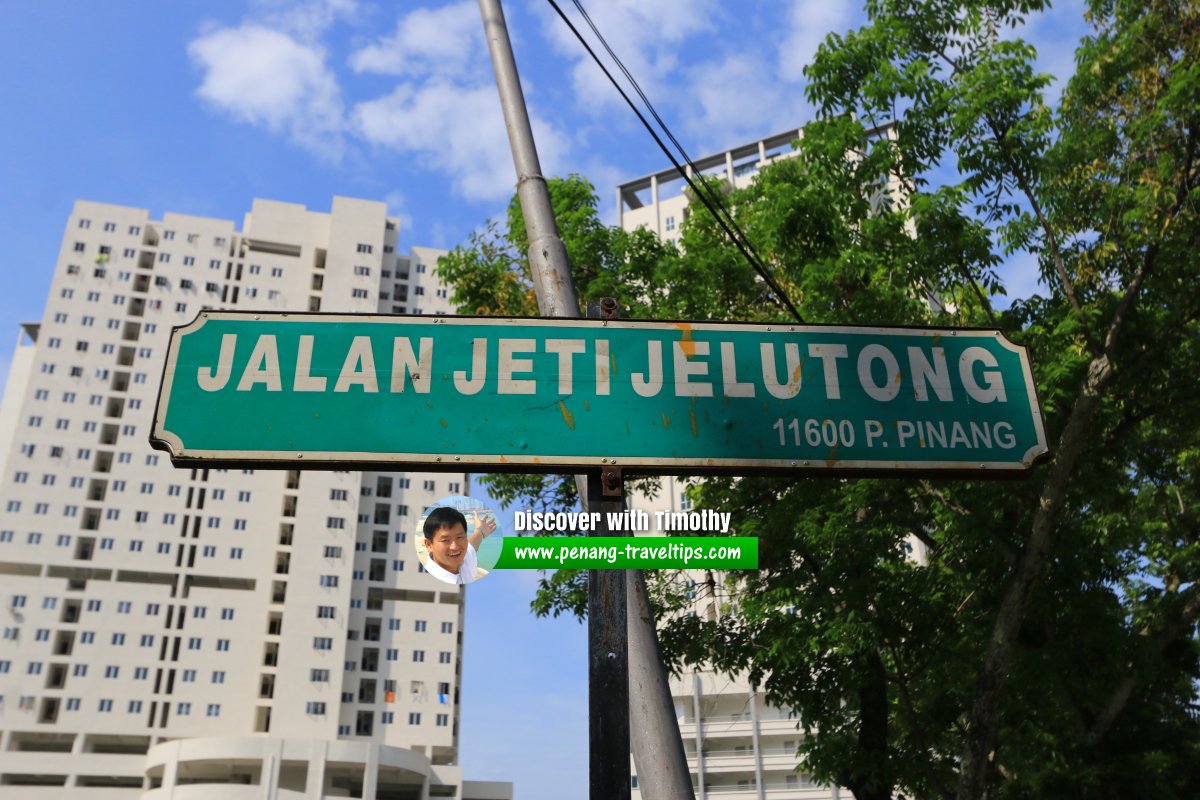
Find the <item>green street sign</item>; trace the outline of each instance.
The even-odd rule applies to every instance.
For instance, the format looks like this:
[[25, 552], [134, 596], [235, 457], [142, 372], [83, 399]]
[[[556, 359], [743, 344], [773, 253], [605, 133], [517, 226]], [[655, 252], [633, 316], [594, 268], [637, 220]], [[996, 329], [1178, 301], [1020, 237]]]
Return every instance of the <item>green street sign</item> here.
[[633, 473], [740, 473], [817, 470], [1011, 472], [1026, 469], [1049, 449], [1027, 354], [995, 330], [925, 329], [610, 320], [207, 312], [172, 333], [151, 440], [178, 464], [251, 462], [296, 467], [331, 464], [379, 469], [403, 464], [433, 469], [555, 471], [615, 465]]

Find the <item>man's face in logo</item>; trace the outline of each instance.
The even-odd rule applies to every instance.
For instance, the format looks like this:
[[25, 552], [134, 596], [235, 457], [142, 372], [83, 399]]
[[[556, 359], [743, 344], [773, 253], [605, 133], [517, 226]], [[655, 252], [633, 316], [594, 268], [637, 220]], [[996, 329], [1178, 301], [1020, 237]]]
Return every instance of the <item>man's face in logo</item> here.
[[431, 538], [426, 540], [430, 556], [439, 566], [456, 575], [467, 553], [468, 541], [466, 530], [462, 524], [457, 523], [451, 527], [444, 527], [436, 531]]

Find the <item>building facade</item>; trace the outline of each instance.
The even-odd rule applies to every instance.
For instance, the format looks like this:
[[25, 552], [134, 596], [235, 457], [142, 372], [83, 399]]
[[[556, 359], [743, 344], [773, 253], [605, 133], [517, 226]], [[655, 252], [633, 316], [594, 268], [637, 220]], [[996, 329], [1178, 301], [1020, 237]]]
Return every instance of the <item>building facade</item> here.
[[337, 197], [326, 214], [293, 204], [256, 200], [242, 223], [170, 213], [155, 221], [146, 210], [78, 201], [67, 224], [43, 320], [23, 325], [0, 410], [0, 628], [0, 794], [6, 798], [438, 798], [511, 799], [512, 785], [464, 781], [458, 757], [464, 593], [421, 574], [411, 538], [423, 509], [440, 497], [468, 492], [465, 473], [176, 469], [147, 443], [170, 330], [209, 308], [436, 314], [450, 311], [448, 292], [433, 276], [438, 251], [420, 248], [398, 253], [398, 224], [380, 203]]
[[[845, 788], [820, 786], [798, 768], [796, 753], [802, 736], [790, 711], [769, 705], [762, 690], [752, 686], [744, 676], [728, 676], [701, 669], [669, 679], [670, 689], [697, 800], [838, 800], [852, 796]], [[672, 167], [625, 183], [617, 187], [618, 224], [628, 231], [644, 227], [663, 239], [678, 242], [690, 199], [683, 177]], [[765, 165], [793, 156], [792, 142], [803, 136], [803, 129], [791, 129], [694, 160], [699, 175], [723, 179], [728, 187], [745, 188]], [[693, 597], [691, 612], [715, 619], [729, 602], [722, 575], [695, 571], [681, 575]], [[665, 476], [659, 493], [653, 500], [643, 495], [630, 495], [630, 506], [648, 511], [691, 511], [686, 493], [687, 479]], [[887, 125], [871, 135], [892, 137], [894, 129]], [[633, 797], [640, 797], [635, 780]]]
[[[679, 242], [683, 222], [687, 218], [690, 192], [684, 177], [672, 167], [622, 183], [616, 190], [617, 225], [629, 231], [644, 227], [665, 240]], [[751, 183], [761, 169], [779, 160], [794, 157], [793, 142], [803, 137], [803, 128], [784, 131], [693, 160], [694, 167], [684, 167], [688, 177], [701, 176], [720, 179], [729, 187], [744, 188]], [[886, 195], [895, 201], [903, 201], [904, 194], [893, 175], [880, 185], [880, 200]], [[866, 132], [869, 139], [894, 139], [897, 133], [894, 124], [887, 123]], [[854, 158], [857, 154], [849, 153], [848, 158]]]
[[[668, 680], [669, 687], [697, 800], [849, 800], [852, 796], [847, 789], [821, 786], [798, 768], [797, 751], [802, 736], [789, 710], [767, 704], [763, 690], [752, 686], [744, 675], [729, 676], [704, 669], [695, 669]], [[690, 612], [715, 620], [731, 602], [721, 574], [714, 571], [688, 570], [678, 576], [692, 599]], [[686, 492], [688, 479], [664, 475], [659, 493], [652, 499], [634, 492], [629, 495], [629, 506], [652, 514], [656, 511], [683, 512], [693, 510]], [[640, 799], [635, 776], [632, 796]]]

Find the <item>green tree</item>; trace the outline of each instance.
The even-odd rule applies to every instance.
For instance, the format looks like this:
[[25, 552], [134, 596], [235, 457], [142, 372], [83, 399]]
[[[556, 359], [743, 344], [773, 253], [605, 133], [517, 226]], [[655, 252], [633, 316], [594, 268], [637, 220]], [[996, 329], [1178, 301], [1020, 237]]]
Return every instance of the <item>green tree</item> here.
[[[868, 2], [868, 25], [826, 41], [809, 70], [810, 98], [819, 111], [791, 158], [763, 171], [751, 188], [728, 195], [728, 206], [809, 322], [998, 325], [1030, 348], [1053, 456], [1024, 481], [708, 479], [694, 489], [697, 504], [734, 512], [740, 534], [760, 537], [763, 562], [758, 573], [728, 575], [713, 617], [671, 616], [661, 632], [672, 662], [747, 672], [773, 702], [793, 708], [807, 734], [800, 749], [807, 771], [850, 787], [858, 798], [1190, 797], [1200, 795], [1196, 624], [1200, 611], [1200, 410], [1194, 371], [1200, 345], [1196, 144], [1200, 103], [1200, 11], [1194, 3], [1094, 1], [1089, 6], [1090, 33], [1077, 49], [1077, 68], [1056, 107], [1045, 99], [1051, 79], [1033, 70], [1034, 51], [1008, 32], [1042, 2]], [[758, 280], [698, 205], [683, 229], [682, 252], [598, 225], [590, 187], [569, 192], [568, 252], [589, 264], [580, 287], [603, 286], [638, 317], [781, 319]], [[514, 308], [474, 298], [502, 292], [479, 268], [523, 277], [519, 232], [485, 256], [483, 238], [455, 254], [467, 309]], [[1004, 256], [1021, 250], [1037, 254], [1048, 291], [998, 312], [990, 301], [1004, 289], [995, 271]], [[537, 611], [580, 610], [582, 576], [559, 572], [546, 581]], [[552, 503], [574, 499], [571, 485], [537, 477], [534, 485], [508, 484], [508, 496], [535, 490]], [[655, 596], [665, 611], [685, 602], [665, 578]]]

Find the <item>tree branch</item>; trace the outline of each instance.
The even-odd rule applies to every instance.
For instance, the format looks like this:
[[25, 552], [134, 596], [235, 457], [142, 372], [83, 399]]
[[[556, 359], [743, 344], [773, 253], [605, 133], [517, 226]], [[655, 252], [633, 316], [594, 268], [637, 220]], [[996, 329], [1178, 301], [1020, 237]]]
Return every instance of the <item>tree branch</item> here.
[[[1093, 745], [1105, 736], [1127, 705], [1134, 691], [1144, 680], [1132, 670], [1113, 691], [1104, 707], [1085, 736], [1085, 742], [1089, 745]], [[1157, 655], [1161, 655], [1168, 646], [1186, 634], [1192, 625], [1200, 615], [1200, 584], [1195, 584], [1188, 593], [1177, 618], [1173, 620], [1155, 636], [1152, 651]]]

